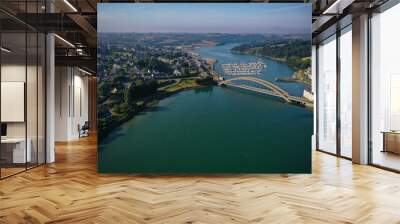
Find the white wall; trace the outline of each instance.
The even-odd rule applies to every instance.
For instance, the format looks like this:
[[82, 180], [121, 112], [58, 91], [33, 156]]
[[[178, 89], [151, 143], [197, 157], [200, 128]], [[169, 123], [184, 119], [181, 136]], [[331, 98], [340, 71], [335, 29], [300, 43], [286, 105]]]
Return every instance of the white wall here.
[[[12, 81], [25, 82], [26, 69], [25, 64], [21, 65], [17, 64], [3, 64], [1, 67], [1, 81]], [[25, 137], [25, 122], [8, 122], [7, 125], [7, 137]], [[7, 108], [1, 108], [1, 110], [5, 110]]]
[[73, 81], [74, 89], [74, 93], [73, 91], [74, 96], [72, 96], [74, 100], [73, 104], [74, 106], [72, 109], [72, 125], [71, 123], [72, 128], [71, 133], [74, 138], [79, 137], [78, 129], [77, 128], [78, 124], [82, 126], [85, 122], [86, 121], [88, 121], [88, 80], [87, 76], [82, 76], [82, 72], [77, 75], [76, 74], [77, 69], [76, 71], [75, 69], [74, 82]]
[[68, 93], [68, 89], [70, 84], [69, 69], [66, 67], [56, 67], [55, 70], [55, 141], [67, 141], [68, 139], [69, 126], [68, 124], [69, 110], [69, 106], [68, 102], [69, 98]]
[[[44, 115], [44, 92], [43, 85], [44, 87], [42, 68], [41, 66], [31, 65], [25, 66], [25, 64], [17, 63], [4, 63], [1, 67], [1, 82], [22, 82], [26, 84], [26, 107], [24, 102], [22, 108], [19, 108], [19, 113], [27, 114], [26, 120], [19, 122], [5, 122], [7, 125], [7, 138], [24, 138], [26, 135], [29, 140], [28, 142], [32, 152], [32, 162], [44, 163], [44, 154], [45, 146], [44, 137], [45, 133], [44, 128], [45, 124]], [[14, 113], [11, 111], [6, 111], [14, 108], [1, 107], [1, 111], [9, 113]], [[20, 94], [24, 94], [24, 90], [20, 90]], [[35, 161], [38, 157], [39, 161]], [[2, 95], [2, 98], [7, 96]]]
[[[30, 133], [30, 129], [34, 130], [35, 136], [36, 138], [36, 126], [37, 120], [36, 109], [37, 105], [36, 86], [36, 80], [32, 76], [36, 77], [36, 66], [27, 66], [19, 64], [3, 64], [1, 67], [1, 82], [22, 82], [27, 83], [25, 79], [26, 77], [26, 72], [28, 72], [27, 102], [28, 138]], [[7, 131], [9, 137], [25, 137], [25, 122], [7, 122]], [[2, 110], [6, 110], [8, 108], [2, 108]]]
[[85, 121], [88, 121], [88, 78], [81, 72], [78, 69], [70, 67], [56, 67], [55, 98], [55, 141], [70, 141], [79, 138], [78, 125], [83, 125]]
[[26, 75], [25, 68], [26, 70], [25, 64], [21, 65], [17, 64], [3, 64], [1, 67], [1, 75], [2, 81], [20, 81], [25, 82], [25, 73]]

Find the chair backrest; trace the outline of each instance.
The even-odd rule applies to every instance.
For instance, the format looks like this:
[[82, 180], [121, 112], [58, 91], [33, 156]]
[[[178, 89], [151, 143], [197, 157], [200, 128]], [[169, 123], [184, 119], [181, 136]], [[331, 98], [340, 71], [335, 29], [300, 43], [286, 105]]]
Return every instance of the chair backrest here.
[[82, 128], [90, 128], [90, 124], [89, 121], [85, 121], [84, 126], [83, 124]]

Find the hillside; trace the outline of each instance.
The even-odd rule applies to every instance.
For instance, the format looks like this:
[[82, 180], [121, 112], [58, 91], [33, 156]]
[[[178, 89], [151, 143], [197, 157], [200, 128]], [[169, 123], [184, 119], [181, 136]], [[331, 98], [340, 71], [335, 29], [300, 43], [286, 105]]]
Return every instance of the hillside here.
[[251, 44], [243, 44], [235, 47], [231, 49], [232, 53], [255, 55], [269, 58], [280, 61], [285, 62], [294, 70], [292, 77], [281, 77], [276, 79], [277, 81], [284, 82], [296, 82], [303, 83], [310, 86], [311, 84], [311, 48], [310, 41], [302, 40], [285, 40], [277, 42], [267, 42]]
[[235, 47], [230, 50], [234, 53], [245, 54], [256, 55], [270, 58], [281, 61], [287, 62], [289, 66], [295, 70], [301, 70], [310, 67], [311, 61], [311, 48], [310, 41], [302, 40], [286, 40], [284, 41], [269, 43], [243, 44]]

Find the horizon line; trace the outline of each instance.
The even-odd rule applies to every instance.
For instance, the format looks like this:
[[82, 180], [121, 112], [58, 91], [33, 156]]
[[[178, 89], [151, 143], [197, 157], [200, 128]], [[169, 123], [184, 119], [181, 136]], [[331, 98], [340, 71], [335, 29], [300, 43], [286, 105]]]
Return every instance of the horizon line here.
[[261, 35], [264, 34], [281, 35], [285, 34], [312, 35], [309, 33], [283, 33], [285, 32], [279, 33], [257, 33], [247, 32], [243, 33], [231, 32], [225, 32], [221, 33], [215, 32], [172, 32], [174, 31], [168, 32], [132, 32], [114, 31], [101, 31], [96, 33], [100, 34], [105, 33], [105, 34], [110, 33], [129, 34], [242, 34], [246, 35], [253, 34], [257, 34]]

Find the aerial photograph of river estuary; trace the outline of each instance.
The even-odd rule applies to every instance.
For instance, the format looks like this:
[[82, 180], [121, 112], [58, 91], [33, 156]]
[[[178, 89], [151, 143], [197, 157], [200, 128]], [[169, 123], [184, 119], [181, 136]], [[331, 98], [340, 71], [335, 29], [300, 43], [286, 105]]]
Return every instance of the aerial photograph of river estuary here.
[[313, 126], [313, 94], [311, 90], [311, 4], [219, 3], [114, 4], [104, 3], [98, 5], [98, 66], [97, 70], [98, 138], [98, 172], [103, 173], [151, 173], [156, 174], [195, 173], [199, 174], [214, 173], [311, 173], [311, 138]]

